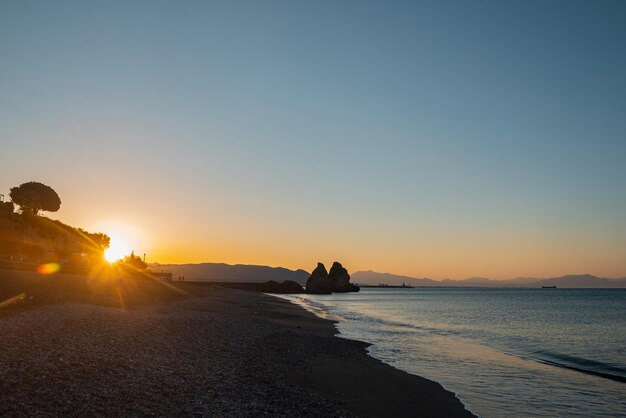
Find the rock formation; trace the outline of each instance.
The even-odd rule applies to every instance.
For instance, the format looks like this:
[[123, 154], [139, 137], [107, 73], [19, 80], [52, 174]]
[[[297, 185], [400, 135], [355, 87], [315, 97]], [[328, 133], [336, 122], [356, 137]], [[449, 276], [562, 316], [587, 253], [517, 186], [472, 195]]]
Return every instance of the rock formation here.
[[329, 273], [327, 273], [325, 266], [320, 262], [307, 281], [306, 286], [306, 293], [323, 294], [329, 294], [333, 292], [355, 292], [359, 291], [359, 287], [349, 282], [350, 277], [346, 269], [339, 262], [334, 262]]
[[338, 262], [334, 262], [330, 270], [328, 275], [328, 279], [331, 283], [331, 287], [333, 292], [354, 292], [359, 291], [359, 287], [355, 285], [350, 283], [350, 276], [345, 268]]
[[322, 294], [328, 294], [332, 293], [331, 283], [328, 280], [328, 273], [323, 263], [318, 263], [316, 268], [313, 271], [307, 281], [306, 285], [306, 289], [307, 293]]

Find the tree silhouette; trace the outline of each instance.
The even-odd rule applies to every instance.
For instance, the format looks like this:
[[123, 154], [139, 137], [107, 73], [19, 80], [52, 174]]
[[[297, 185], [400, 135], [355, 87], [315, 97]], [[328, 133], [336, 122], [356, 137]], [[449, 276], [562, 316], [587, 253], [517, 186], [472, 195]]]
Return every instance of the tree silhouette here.
[[86, 231], [81, 228], [76, 229], [82, 236], [86, 238], [93, 248], [102, 251], [104, 251], [110, 247], [110, 237], [106, 234], [98, 232], [92, 233]]
[[142, 271], [146, 269], [147, 265], [141, 258], [141, 257], [135, 255], [133, 250], [130, 255], [127, 256], [122, 260], [119, 263], [125, 266], [131, 267], [136, 270], [142, 270]]
[[15, 204], [19, 205], [22, 213], [36, 215], [41, 211], [46, 211], [55, 212], [60, 209], [61, 201], [57, 193], [50, 187], [44, 184], [37, 182], [28, 182], [10, 189], [10, 197]]

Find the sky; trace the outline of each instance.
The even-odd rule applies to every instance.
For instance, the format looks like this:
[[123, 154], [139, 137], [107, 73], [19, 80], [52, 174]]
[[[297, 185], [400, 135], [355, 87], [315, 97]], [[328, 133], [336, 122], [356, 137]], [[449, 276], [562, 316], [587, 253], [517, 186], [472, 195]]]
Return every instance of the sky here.
[[317, 262], [341, 261], [350, 271], [371, 270], [439, 279], [476, 276], [503, 278], [589, 273], [607, 277], [626, 277], [626, 3], [622, 1], [292, 1], [54, 1], [5, 0], [0, 3], [0, 194], [25, 181], [40, 181], [53, 187], [62, 199], [61, 211], [46, 215], [89, 230], [107, 232], [150, 260], [163, 263], [216, 262], [272, 265], [312, 270]]

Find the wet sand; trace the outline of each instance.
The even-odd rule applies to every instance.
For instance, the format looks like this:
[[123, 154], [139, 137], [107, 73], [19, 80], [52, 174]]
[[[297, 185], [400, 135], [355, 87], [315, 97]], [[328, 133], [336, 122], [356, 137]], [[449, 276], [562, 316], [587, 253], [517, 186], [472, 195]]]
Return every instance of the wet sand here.
[[451, 417], [471, 416], [454, 395], [446, 391], [437, 383], [399, 371], [368, 356], [363, 343], [335, 337], [334, 325], [286, 301], [259, 293], [192, 284], [176, 284], [178, 290], [142, 279], [125, 279], [115, 284], [85, 284], [85, 278], [58, 276], [43, 287], [40, 277], [0, 272], [0, 294], [3, 301], [20, 289], [26, 295], [20, 302], [0, 307], [0, 416], [60, 415], [255, 416], [396, 416]]

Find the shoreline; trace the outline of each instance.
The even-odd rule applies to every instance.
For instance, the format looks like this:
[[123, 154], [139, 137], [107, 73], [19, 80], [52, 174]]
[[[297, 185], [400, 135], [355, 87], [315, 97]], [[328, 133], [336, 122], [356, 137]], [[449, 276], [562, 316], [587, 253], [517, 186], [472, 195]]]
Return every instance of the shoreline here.
[[301, 309], [308, 313], [314, 315], [318, 320], [327, 321], [333, 324], [333, 328], [335, 331], [335, 336], [338, 338], [363, 344], [363, 352], [370, 358], [394, 369], [415, 377], [433, 382], [441, 386], [441, 389], [452, 394], [460, 402], [463, 407], [471, 416], [475, 416], [473, 412], [468, 407], [458, 396], [456, 393], [446, 388], [440, 383], [431, 379], [426, 378], [417, 374], [406, 371], [371, 355], [368, 349], [374, 344], [363, 341], [353, 339], [343, 336], [336, 325], [339, 321], [338, 319], [333, 319], [334, 316], [325, 310], [316, 310], [311, 306], [304, 303], [300, 303], [290, 298], [288, 295], [264, 293], [267, 295], [288, 303]]
[[[457, 397], [437, 383], [396, 369], [368, 355], [366, 343], [338, 337], [333, 321], [323, 319], [286, 300], [259, 293], [186, 283], [174, 287], [186, 295], [155, 282], [128, 279], [125, 284], [109, 288], [85, 286], [86, 279], [57, 280], [46, 279], [46, 300], [31, 300], [26, 307], [0, 311], [0, 331], [4, 335], [0, 355], [0, 415], [99, 415], [310, 416], [353, 416], [472, 417]], [[6, 295], [21, 289], [6, 271], [0, 271], [0, 290]]]
[[[355, 356], [354, 361], [360, 365], [360, 370], [355, 370], [345, 364], [341, 365], [337, 364], [335, 359], [316, 360], [316, 366], [321, 366], [323, 376], [315, 376], [327, 384], [336, 379], [348, 381], [352, 379], [340, 376], [346, 373], [346, 368], [350, 368], [350, 372], [354, 373], [353, 379], [358, 380], [362, 386], [375, 385], [379, 391], [385, 391], [388, 396], [381, 399], [366, 399], [382, 394], [375, 390], [357, 400], [358, 404], [352, 403], [352, 407], [361, 413], [357, 416], [425, 416], [432, 417], [439, 416], [446, 417], [465, 416], [470, 417], [474, 416], [454, 393], [446, 389], [439, 383], [415, 374], [406, 372], [382, 361], [370, 355], [366, 349], [372, 344], [366, 342], [340, 337], [340, 333], [336, 326], [336, 320], [321, 317], [314, 312], [297, 303], [279, 295], [263, 294], [269, 297], [273, 298], [280, 304], [285, 304], [300, 311], [300, 315], [310, 315], [315, 320], [327, 324], [327, 333], [332, 334], [333, 338], [353, 347]], [[365, 402], [379, 406], [381, 401], [385, 404], [393, 406], [393, 413], [388, 405], [381, 409], [376, 407], [368, 409], [363, 406]], [[337, 372], [331, 372], [331, 367], [338, 367]], [[342, 382], [334, 385], [340, 386]], [[397, 393], [390, 394], [393, 390]]]

